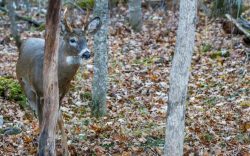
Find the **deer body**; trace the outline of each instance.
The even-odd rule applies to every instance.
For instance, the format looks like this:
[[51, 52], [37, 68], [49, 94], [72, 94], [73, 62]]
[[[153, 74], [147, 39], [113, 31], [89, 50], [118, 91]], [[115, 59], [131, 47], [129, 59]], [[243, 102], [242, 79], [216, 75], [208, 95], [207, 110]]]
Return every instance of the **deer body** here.
[[[30, 94], [35, 94], [39, 97], [43, 97], [43, 70], [44, 52], [45, 40], [38, 38], [30, 38], [22, 43], [20, 50], [20, 54], [19, 58], [17, 62], [16, 71], [17, 77], [22, 87], [25, 88], [24, 91], [33, 109], [37, 110], [36, 109], [37, 106], [32, 106], [35, 102], [33, 98], [32, 98]], [[60, 39], [59, 48], [58, 74], [59, 92], [61, 99], [65, 95], [68, 90], [68, 85], [69, 87], [70, 82], [76, 73], [78, 69], [81, 62], [80, 61], [72, 63], [68, 62], [68, 58], [74, 57], [77, 59], [81, 60], [81, 56], [72, 56], [71, 49], [66, 47], [64, 40]], [[85, 49], [88, 54], [88, 49]]]
[[[16, 66], [16, 72], [17, 78], [25, 94], [32, 109], [37, 113], [39, 121], [39, 127], [41, 128], [43, 117], [43, 70], [44, 56], [45, 40], [38, 38], [30, 38], [17, 45], [20, 45], [19, 50], [19, 57]], [[86, 30], [88, 30], [88, 26], [98, 20], [98, 24], [94, 24], [94, 28], [92, 28], [92, 33], [96, 32], [101, 26], [101, 22], [99, 17], [96, 17], [88, 23], [87, 27], [83, 31], [80, 29], [73, 29], [66, 24], [66, 31], [60, 39], [59, 43], [58, 62], [58, 84], [59, 88], [60, 104], [62, 99], [67, 92], [71, 81], [75, 75], [83, 59], [90, 59], [90, 52], [87, 46], [86, 34]], [[62, 133], [62, 139], [63, 147], [65, 155], [68, 155], [67, 146], [67, 138], [64, 130], [62, 117], [59, 111], [58, 124], [60, 129]]]
[[[44, 50], [45, 42], [43, 39], [35, 38], [30, 38], [22, 43], [19, 58], [17, 63], [16, 70], [17, 77], [27, 97], [32, 108], [37, 111], [36, 98], [43, 98], [43, 72]], [[79, 67], [80, 62], [69, 63], [66, 58], [75, 57], [76, 60], [79, 57], [79, 61], [81, 56], [73, 56], [72, 57], [70, 49], [67, 49], [63, 40], [60, 40], [59, 52], [58, 71], [59, 94], [61, 99], [65, 95], [68, 90], [69, 85]], [[90, 52], [86, 49], [85, 49], [88, 54]]]

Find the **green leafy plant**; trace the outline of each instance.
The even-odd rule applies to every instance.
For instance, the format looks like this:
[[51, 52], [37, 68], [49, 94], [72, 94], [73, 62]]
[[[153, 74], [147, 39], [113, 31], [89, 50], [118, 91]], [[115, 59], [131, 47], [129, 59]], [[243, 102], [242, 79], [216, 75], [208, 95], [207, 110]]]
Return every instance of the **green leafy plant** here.
[[210, 44], [203, 44], [201, 48], [201, 51], [205, 53], [212, 50], [212, 45]]
[[80, 94], [81, 99], [84, 100], [91, 100], [92, 98], [92, 93], [87, 91], [85, 92]]

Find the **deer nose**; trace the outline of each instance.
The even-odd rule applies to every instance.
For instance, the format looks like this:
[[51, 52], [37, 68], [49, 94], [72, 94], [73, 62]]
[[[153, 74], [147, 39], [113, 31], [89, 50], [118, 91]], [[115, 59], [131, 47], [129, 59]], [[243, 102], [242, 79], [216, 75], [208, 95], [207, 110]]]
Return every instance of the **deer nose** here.
[[80, 57], [85, 59], [89, 59], [91, 55], [90, 52], [91, 51], [87, 48], [83, 49], [80, 53]]

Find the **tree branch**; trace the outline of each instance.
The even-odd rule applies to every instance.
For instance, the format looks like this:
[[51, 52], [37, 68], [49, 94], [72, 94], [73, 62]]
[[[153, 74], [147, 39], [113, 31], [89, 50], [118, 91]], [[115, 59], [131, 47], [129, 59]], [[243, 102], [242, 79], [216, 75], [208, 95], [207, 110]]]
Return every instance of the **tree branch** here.
[[[21, 16], [15, 13], [16, 18], [20, 20], [26, 21], [31, 24], [32, 24], [36, 27], [39, 27], [43, 24], [40, 22], [38, 22], [28, 17]], [[6, 8], [2, 7], [0, 7], [0, 10], [4, 12], [4, 13], [8, 13], [8, 10]]]

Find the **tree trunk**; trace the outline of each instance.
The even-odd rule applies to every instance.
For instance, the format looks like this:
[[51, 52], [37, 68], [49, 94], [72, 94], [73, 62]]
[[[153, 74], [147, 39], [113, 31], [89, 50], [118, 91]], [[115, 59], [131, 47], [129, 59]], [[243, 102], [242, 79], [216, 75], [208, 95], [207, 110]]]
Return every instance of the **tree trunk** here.
[[180, 2], [179, 1], [181, 0], [164, 0], [166, 1], [167, 9], [172, 11], [175, 12], [178, 8]]
[[59, 110], [59, 100], [58, 77], [58, 56], [59, 42], [60, 30], [59, 28], [60, 20], [61, 0], [49, 0], [48, 11], [46, 19], [46, 25], [45, 46], [45, 50], [44, 65], [43, 74], [44, 80], [43, 84], [44, 94], [44, 101], [43, 116], [42, 129], [40, 134], [39, 143], [39, 156], [56, 156], [55, 147], [55, 133], [58, 116]]
[[21, 44], [20, 39], [20, 35], [19, 37], [16, 21], [16, 15], [15, 10], [13, 4], [14, 6], [14, 0], [9, 0], [8, 3], [7, 8], [8, 6], [8, 15], [10, 19], [11, 25], [10, 24], [11, 32], [11, 33], [14, 38], [16, 42], [17, 47], [20, 48]]
[[95, 0], [95, 5], [94, 12], [95, 16], [96, 16], [100, 17], [103, 24], [102, 25], [101, 29], [95, 34], [94, 39], [94, 74], [92, 92], [92, 115], [96, 117], [100, 117], [106, 114], [106, 94], [107, 90], [108, 72], [108, 39], [107, 41], [108, 33], [108, 27], [109, 15], [108, 4], [108, 0]]
[[197, 0], [180, 0], [180, 9], [178, 29], [177, 34], [177, 38], [176, 49], [172, 65], [170, 76], [170, 89], [168, 103], [167, 119], [165, 140], [164, 155], [169, 156], [183, 156], [184, 132], [185, 106], [187, 91], [188, 82], [192, 55], [194, 46], [195, 34], [196, 19], [197, 7]]
[[141, 0], [129, 0], [129, 20], [130, 24], [133, 29], [134, 30], [138, 32], [141, 30], [142, 26], [142, 13], [141, 4]]
[[243, 0], [215, 0], [214, 2], [213, 0], [212, 7], [212, 16], [215, 17], [220, 17], [226, 15], [224, 14], [229, 14], [235, 18], [238, 18], [241, 14], [243, 10]]

